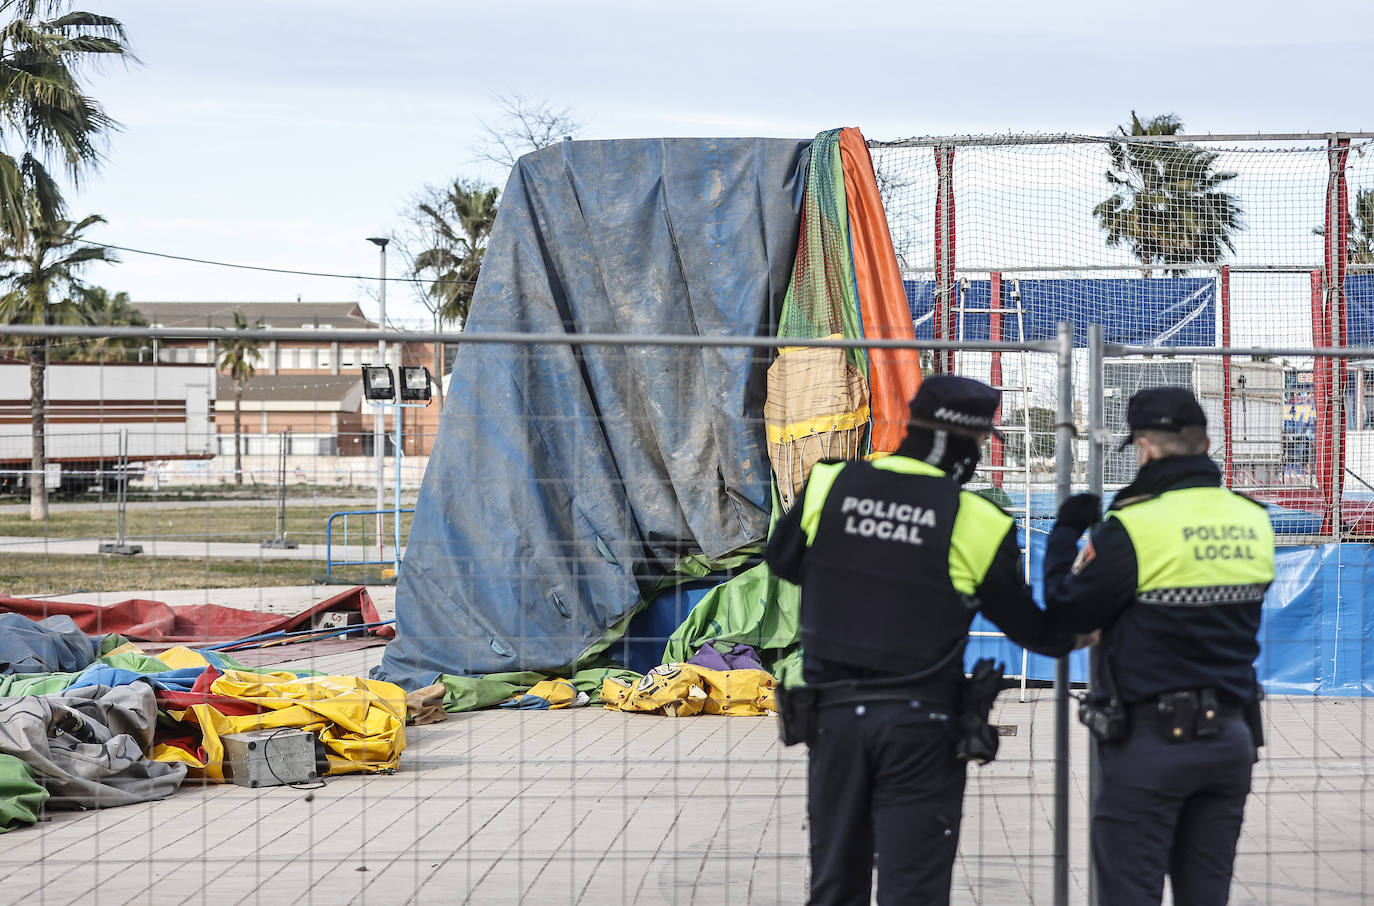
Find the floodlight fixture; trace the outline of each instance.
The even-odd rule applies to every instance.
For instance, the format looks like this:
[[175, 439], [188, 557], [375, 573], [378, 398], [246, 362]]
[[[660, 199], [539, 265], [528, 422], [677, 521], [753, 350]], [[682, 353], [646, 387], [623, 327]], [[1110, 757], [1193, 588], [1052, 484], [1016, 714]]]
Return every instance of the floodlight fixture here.
[[419, 366], [402, 366], [401, 371], [400, 400], [420, 400], [427, 401], [431, 399], [431, 376], [427, 368]]
[[367, 365], [362, 367], [362, 372], [365, 398], [369, 400], [386, 401], [393, 401], [396, 397], [394, 381], [390, 367], [385, 365], [378, 366]]

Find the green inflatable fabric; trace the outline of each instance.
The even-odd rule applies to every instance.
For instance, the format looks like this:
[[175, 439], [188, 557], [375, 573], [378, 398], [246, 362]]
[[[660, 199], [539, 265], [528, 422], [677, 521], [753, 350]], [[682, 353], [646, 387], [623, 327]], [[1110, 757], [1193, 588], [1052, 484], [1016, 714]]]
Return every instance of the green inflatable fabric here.
[[703, 644], [712, 643], [720, 650], [739, 643], [752, 646], [763, 660], [763, 665], [784, 685], [800, 685], [801, 655], [799, 645], [800, 587], [774, 576], [766, 565], [761, 563], [711, 590], [696, 605], [683, 623], [668, 640], [663, 659], [665, 663], [688, 661]]
[[641, 674], [608, 662], [585, 666], [570, 673], [545, 674], [536, 672], [522, 672], [491, 674], [483, 676], [464, 676], [441, 674], [436, 681], [445, 687], [444, 707], [447, 712], [454, 713], [494, 706], [519, 693], [523, 693], [540, 681], [558, 676], [569, 679], [578, 691], [588, 693], [592, 704], [599, 702], [601, 686], [607, 676], [612, 676], [632, 682], [637, 681]]
[[36, 823], [43, 803], [49, 796], [48, 791], [35, 781], [27, 765], [15, 756], [7, 754], [0, 754], [0, 833]]

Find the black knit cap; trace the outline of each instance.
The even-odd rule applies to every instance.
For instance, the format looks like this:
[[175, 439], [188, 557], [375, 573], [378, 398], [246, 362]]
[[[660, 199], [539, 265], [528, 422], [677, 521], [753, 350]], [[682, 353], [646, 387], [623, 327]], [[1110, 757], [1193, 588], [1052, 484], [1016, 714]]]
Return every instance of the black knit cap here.
[[942, 428], [966, 434], [989, 432], [997, 433], [995, 427], [995, 415], [1001, 400], [1001, 391], [979, 381], [958, 376], [939, 374], [926, 377], [910, 403], [910, 421], [918, 426], [937, 429]]
[[1185, 387], [1167, 386], [1141, 390], [1131, 397], [1128, 405], [1127, 420], [1130, 431], [1118, 448], [1124, 450], [1135, 440], [1135, 431], [1150, 430], [1175, 432], [1187, 427], [1206, 427], [1206, 416], [1193, 393]]

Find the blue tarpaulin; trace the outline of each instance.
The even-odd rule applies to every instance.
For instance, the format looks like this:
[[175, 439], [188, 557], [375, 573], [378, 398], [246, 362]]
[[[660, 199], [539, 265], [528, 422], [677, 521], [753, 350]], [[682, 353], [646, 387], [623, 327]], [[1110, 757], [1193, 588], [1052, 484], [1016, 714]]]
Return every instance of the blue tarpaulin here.
[[1347, 330], [1347, 341], [1352, 345], [1374, 345], [1374, 274], [1357, 274], [1348, 276], [1345, 281]]
[[[1069, 320], [1075, 324], [1075, 346], [1086, 346], [1088, 324], [1103, 324], [1106, 343], [1175, 346], [1199, 346], [1216, 344], [1216, 280], [1209, 278], [1134, 278], [1064, 279], [1023, 279], [1018, 281], [1025, 334], [1018, 338], [1013, 315], [1003, 314], [1003, 340], [1054, 340], [1059, 321]], [[904, 281], [918, 338], [933, 338], [934, 281]], [[960, 298], [963, 308], [990, 308], [991, 285], [989, 280], [971, 280]], [[989, 340], [990, 314], [964, 311], [962, 339]], [[1012, 308], [1011, 284], [1004, 279], [998, 308]], [[957, 320], [951, 336], [960, 337]]]
[[[762, 424], [767, 359], [746, 348], [629, 348], [616, 346], [463, 344], [457, 357], [436, 441], [420, 492], [397, 590], [397, 634], [374, 675], [411, 689], [431, 683], [436, 675], [557, 669], [576, 660], [639, 604], [643, 593], [687, 551], [719, 556], [764, 538], [770, 510], [770, 470]], [[523, 157], [511, 172], [481, 272], [466, 332], [605, 333], [755, 336], [770, 334], [793, 266], [808, 141], [762, 139], [566, 142]]]
[[[1256, 667], [1261, 682], [1269, 694], [1359, 696], [1374, 695], [1374, 545], [1346, 543], [1311, 546], [1279, 546], [1276, 561], [1276, 579], [1265, 599], [1260, 637], [1261, 653]], [[1007, 663], [1008, 672], [1020, 672], [1021, 649], [1006, 639], [978, 638], [971, 640], [965, 659], [968, 666], [979, 657], [995, 657]], [[1042, 573], [1046, 535], [1032, 531], [1030, 551], [1032, 585], [1036, 601], [1043, 606]], [[1032, 654], [1028, 658], [1028, 677], [1037, 680], [1053, 680], [1054, 660]], [[1087, 681], [1087, 652], [1079, 651], [1071, 654], [1071, 680], [1077, 683]], [[995, 627], [980, 616], [976, 618], [972, 629], [997, 631]]]

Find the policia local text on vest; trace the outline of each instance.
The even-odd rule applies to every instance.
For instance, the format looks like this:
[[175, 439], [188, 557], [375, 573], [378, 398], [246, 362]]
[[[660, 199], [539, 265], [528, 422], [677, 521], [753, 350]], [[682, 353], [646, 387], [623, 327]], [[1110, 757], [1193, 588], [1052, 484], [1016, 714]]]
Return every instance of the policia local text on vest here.
[[[1227, 903], [1236, 846], [1260, 736], [1259, 689], [1255, 674], [1262, 598], [1273, 579], [1273, 530], [1264, 507], [1221, 487], [1221, 474], [1209, 457], [1204, 415], [1191, 393], [1181, 388], [1158, 388], [1137, 393], [1128, 406], [1128, 424], [1141, 468], [1134, 482], [1120, 491], [1100, 524], [1100, 502], [1094, 495], [1077, 495], [1064, 502], [1046, 548], [1045, 583], [1047, 609], [1075, 629], [1102, 627], [1098, 696], [1079, 709], [1097, 741], [1101, 773], [1093, 801], [1091, 848], [1100, 903], [1125, 906], [1161, 903], [1166, 874], [1177, 906]], [[1080, 550], [1077, 539], [1091, 527], [1091, 534]]]

